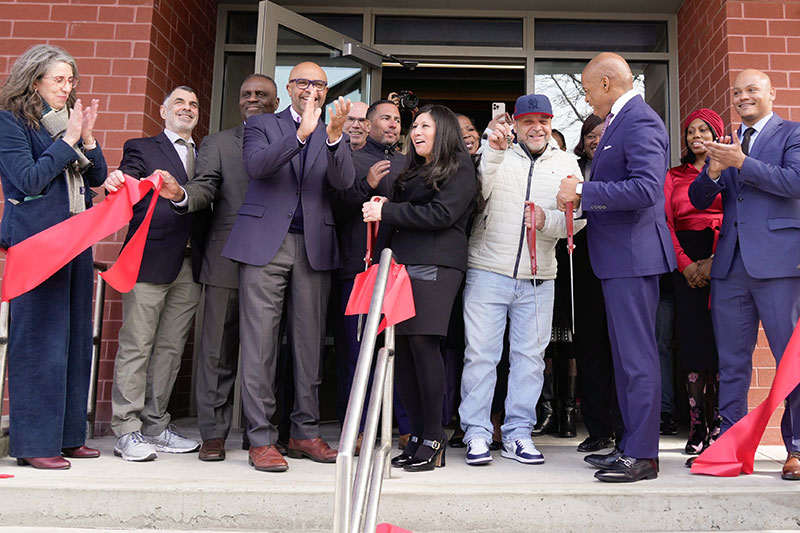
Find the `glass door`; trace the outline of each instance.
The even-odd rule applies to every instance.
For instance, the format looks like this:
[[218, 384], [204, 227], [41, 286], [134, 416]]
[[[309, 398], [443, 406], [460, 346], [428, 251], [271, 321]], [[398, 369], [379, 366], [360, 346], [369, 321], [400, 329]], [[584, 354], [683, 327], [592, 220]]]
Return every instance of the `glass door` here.
[[272, 75], [277, 85], [283, 108], [290, 102], [286, 89], [292, 66], [304, 61], [312, 61], [320, 65], [327, 75], [329, 86], [326, 104], [341, 96], [354, 101], [370, 102], [374, 97], [372, 80], [380, 81], [382, 54], [365, 46], [360, 42], [267, 0], [259, 3], [259, 18], [256, 51], [256, 71]]

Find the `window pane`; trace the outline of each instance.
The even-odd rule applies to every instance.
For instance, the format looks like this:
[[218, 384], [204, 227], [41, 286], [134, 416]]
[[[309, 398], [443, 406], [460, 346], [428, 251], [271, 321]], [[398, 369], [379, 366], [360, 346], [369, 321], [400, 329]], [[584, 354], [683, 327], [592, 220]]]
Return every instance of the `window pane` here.
[[359, 14], [310, 14], [302, 13], [303, 16], [331, 29], [348, 36], [358, 41], [363, 41], [363, 16]]
[[667, 22], [617, 21], [583, 21], [535, 19], [535, 50], [602, 51], [627, 52], [667, 52]]
[[243, 12], [229, 12], [227, 22], [226, 35], [225, 44], [256, 44], [256, 39], [258, 23], [258, 13], [255, 11], [245, 11]]
[[522, 47], [523, 39], [523, 23], [521, 19], [494, 19], [434, 17], [377, 16], [375, 20], [375, 44], [474, 46]]
[[255, 53], [238, 53], [227, 52], [225, 58], [222, 97], [222, 117], [220, 129], [226, 129], [239, 124], [242, 120], [238, 104], [240, 87], [245, 77], [254, 72], [255, 58]]
[[[546, 61], [536, 60], [535, 65], [535, 92], [547, 95], [551, 101], [554, 113], [553, 126], [564, 134], [569, 152], [575, 147], [579, 139], [580, 131], [584, 119], [592, 112], [591, 107], [584, 100], [584, 94], [581, 84], [581, 73], [586, 64], [586, 61]], [[668, 92], [667, 63], [630, 62], [629, 64], [634, 76], [634, 88], [661, 117], [668, 125]]]

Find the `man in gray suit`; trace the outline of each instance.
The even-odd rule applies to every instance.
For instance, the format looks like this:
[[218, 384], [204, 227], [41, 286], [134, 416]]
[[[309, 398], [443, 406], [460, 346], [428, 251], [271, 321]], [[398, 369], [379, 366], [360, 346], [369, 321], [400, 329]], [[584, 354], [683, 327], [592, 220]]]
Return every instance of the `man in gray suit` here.
[[225, 441], [231, 425], [234, 384], [237, 372], [239, 348], [238, 263], [221, 256], [222, 248], [227, 239], [247, 191], [248, 179], [243, 163], [242, 151], [244, 124], [251, 116], [275, 112], [279, 103], [276, 85], [270, 77], [260, 74], [252, 74], [245, 79], [240, 88], [239, 101], [242, 123], [232, 128], [207, 136], [200, 146], [195, 176], [182, 189], [177, 182], [165, 181], [161, 195], [174, 201], [177, 212], [192, 212], [206, 208], [213, 202], [213, 213], [199, 280], [205, 287], [204, 311], [197, 369], [196, 391], [198, 423], [203, 442], [198, 457], [201, 461], [220, 461], [225, 459]]

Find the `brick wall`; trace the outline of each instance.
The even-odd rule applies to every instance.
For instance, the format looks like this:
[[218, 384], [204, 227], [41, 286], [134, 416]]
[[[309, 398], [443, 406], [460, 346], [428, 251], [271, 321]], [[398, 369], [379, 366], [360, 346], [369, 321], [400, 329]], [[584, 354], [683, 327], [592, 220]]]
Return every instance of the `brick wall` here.
[[[81, 79], [78, 95], [84, 99], [99, 98], [101, 112], [96, 125], [97, 138], [103, 148], [110, 168], [116, 168], [121, 158], [123, 142], [130, 138], [156, 134], [164, 127], [158, 111], [165, 93], [176, 85], [189, 85], [197, 91], [201, 106], [200, 122], [194, 136], [198, 142], [208, 130], [217, 12], [217, 0], [93, 0], [42, 2], [35, 0], [0, 0], [0, 37], [4, 45], [0, 48], [0, 80], [4, 79], [17, 56], [32, 45], [45, 42], [63, 47], [76, 57]], [[117, 349], [116, 339], [121, 322], [121, 297], [109, 287], [106, 299], [101, 359], [99, 368], [97, 430], [101, 434], [108, 431], [113, 360]], [[123, 229], [95, 246], [95, 260], [108, 263], [116, 259], [125, 233]], [[188, 408], [189, 390], [185, 386], [176, 390], [171, 408], [184, 413]], [[192, 369], [184, 363], [179, 380], [184, 384]], [[191, 345], [184, 358], [191, 360]]]
[[[698, 107], [707, 107], [719, 112], [727, 126], [735, 130], [741, 121], [731, 104], [730, 88], [738, 73], [747, 68], [761, 69], [769, 75], [778, 93], [773, 110], [785, 119], [800, 120], [800, 1], [749, 1], [696, 0], [684, 3], [678, 14], [680, 112], [682, 118]], [[762, 329], [753, 356], [753, 371], [748, 407], [753, 408], [765, 399], [775, 373], [775, 363]], [[767, 444], [781, 444], [779, 424], [783, 410], [782, 406], [772, 418], [761, 443]]]

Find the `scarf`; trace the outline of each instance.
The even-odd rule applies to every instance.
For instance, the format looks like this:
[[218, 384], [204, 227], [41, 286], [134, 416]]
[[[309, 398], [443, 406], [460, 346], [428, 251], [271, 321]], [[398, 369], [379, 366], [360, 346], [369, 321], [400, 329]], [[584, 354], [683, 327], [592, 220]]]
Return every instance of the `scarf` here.
[[[86, 210], [84, 193], [85, 189], [84, 179], [81, 173], [92, 163], [75, 144], [72, 148], [77, 156], [77, 160], [70, 163], [65, 167], [64, 175], [67, 187], [70, 207], [70, 214], [74, 215]], [[59, 111], [54, 110], [43, 101], [43, 115], [40, 121], [55, 142], [62, 138], [66, 130], [69, 118], [69, 111], [66, 105]]]

